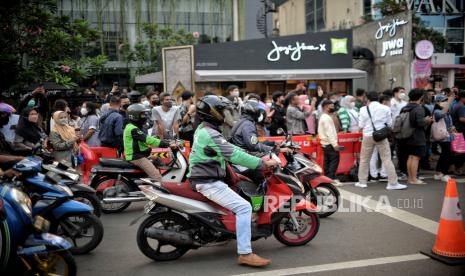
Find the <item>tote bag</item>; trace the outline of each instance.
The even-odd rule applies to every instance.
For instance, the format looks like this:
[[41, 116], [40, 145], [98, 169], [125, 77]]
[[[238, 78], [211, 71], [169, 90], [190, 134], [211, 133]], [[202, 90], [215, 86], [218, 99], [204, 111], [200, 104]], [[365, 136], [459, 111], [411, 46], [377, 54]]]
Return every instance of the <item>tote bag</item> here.
[[454, 136], [454, 138], [451, 142], [451, 150], [453, 153], [460, 154], [464, 154], [465, 152], [465, 142], [464, 137], [462, 133], [457, 133]]

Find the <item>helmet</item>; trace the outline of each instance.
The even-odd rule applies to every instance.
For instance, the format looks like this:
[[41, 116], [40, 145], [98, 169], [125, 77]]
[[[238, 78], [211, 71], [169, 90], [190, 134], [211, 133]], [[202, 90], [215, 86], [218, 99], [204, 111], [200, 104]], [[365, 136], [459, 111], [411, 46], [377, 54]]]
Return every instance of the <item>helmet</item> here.
[[264, 122], [266, 117], [266, 112], [265, 107], [261, 104], [257, 102], [248, 100], [244, 105], [242, 109], [242, 114], [260, 124]]
[[214, 125], [219, 125], [223, 124], [224, 120], [224, 116], [223, 111], [228, 108], [231, 108], [232, 104], [227, 98], [220, 96], [213, 95], [205, 96], [198, 100], [196, 107], [196, 110], [200, 120], [205, 121]]
[[144, 105], [140, 104], [133, 104], [128, 107], [127, 112], [127, 116], [130, 122], [133, 123], [137, 124], [141, 124], [145, 123], [147, 119], [147, 115], [146, 114], [149, 110]]
[[5, 113], [10, 114], [15, 112], [15, 110], [11, 105], [4, 103], [0, 103], [0, 112], [4, 112]]

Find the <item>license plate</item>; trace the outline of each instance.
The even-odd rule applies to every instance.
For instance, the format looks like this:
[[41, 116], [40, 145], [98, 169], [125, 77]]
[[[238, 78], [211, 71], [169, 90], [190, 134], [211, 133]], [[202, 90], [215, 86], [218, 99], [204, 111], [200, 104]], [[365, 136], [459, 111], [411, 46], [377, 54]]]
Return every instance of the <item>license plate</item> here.
[[152, 201], [149, 201], [144, 207], [144, 212], [147, 214], [155, 207], [156, 203]]

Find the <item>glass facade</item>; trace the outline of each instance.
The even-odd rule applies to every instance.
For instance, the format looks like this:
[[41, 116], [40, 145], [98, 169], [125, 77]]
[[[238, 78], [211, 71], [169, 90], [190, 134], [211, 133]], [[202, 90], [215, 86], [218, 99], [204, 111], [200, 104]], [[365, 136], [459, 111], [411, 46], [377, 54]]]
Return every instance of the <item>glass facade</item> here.
[[325, 28], [326, 26], [325, 21], [325, 0], [306, 0], [305, 6], [306, 12], [306, 31], [309, 32], [318, 32]]
[[160, 28], [169, 27], [175, 30], [182, 29], [188, 32], [199, 32], [199, 43], [214, 43], [232, 40], [233, 29], [232, 0], [91, 0], [59, 0], [59, 13], [74, 18], [84, 18], [95, 28], [99, 30], [102, 34], [100, 41], [96, 44], [90, 54], [104, 54], [108, 56], [110, 61], [123, 61], [120, 49], [123, 44], [128, 43], [133, 46], [140, 40], [144, 39], [143, 28], [144, 23], [158, 24]]
[[445, 15], [441, 14], [437, 15], [427, 15], [425, 14], [420, 16], [422, 20], [427, 26], [432, 28], [443, 34], [447, 38], [448, 42], [448, 47], [447, 52], [454, 53], [459, 57], [465, 55], [464, 50], [464, 36], [465, 32], [464, 27], [464, 14], [450, 15]]

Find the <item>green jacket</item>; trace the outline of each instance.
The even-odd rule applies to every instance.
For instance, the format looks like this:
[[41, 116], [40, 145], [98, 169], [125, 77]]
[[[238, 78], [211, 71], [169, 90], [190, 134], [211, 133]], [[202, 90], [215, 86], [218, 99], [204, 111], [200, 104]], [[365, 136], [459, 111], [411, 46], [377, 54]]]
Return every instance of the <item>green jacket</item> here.
[[217, 180], [222, 180], [226, 175], [226, 166], [225, 161], [240, 165], [252, 169], [263, 167], [263, 162], [260, 158], [250, 155], [238, 147], [228, 142], [216, 128], [206, 123], [201, 123], [195, 132], [192, 150], [189, 156], [189, 171], [188, 176], [192, 184], [206, 183]]
[[149, 156], [151, 152], [149, 145], [157, 147], [162, 145], [162, 141], [155, 137], [146, 134], [135, 125], [131, 123], [128, 123], [125, 128], [123, 134], [123, 138], [125, 159], [129, 161], [134, 160], [140, 159]]
[[347, 132], [349, 131], [350, 123], [351, 123], [350, 116], [347, 109], [343, 107], [342, 107], [337, 111], [340, 123], [341, 129], [344, 131], [342, 132]]

